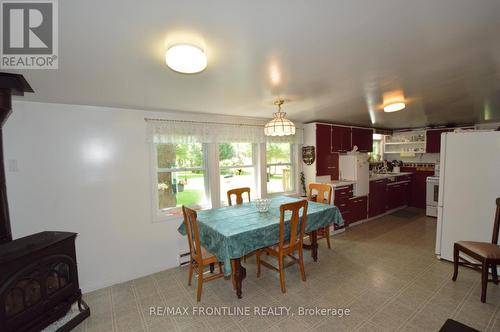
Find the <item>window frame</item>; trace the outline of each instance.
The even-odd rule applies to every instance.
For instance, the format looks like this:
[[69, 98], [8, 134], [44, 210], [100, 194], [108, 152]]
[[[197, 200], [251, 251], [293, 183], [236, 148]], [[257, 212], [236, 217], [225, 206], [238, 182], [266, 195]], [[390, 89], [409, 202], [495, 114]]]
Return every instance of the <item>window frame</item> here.
[[176, 143], [157, 143], [153, 142], [151, 145], [151, 150], [152, 170], [151, 174], [152, 180], [152, 200], [153, 222], [161, 222], [181, 218], [183, 213], [171, 215], [167, 212], [174, 209], [178, 209], [181, 207], [173, 207], [163, 210], [159, 208], [158, 181], [158, 173], [172, 173], [190, 171], [203, 171], [204, 185], [206, 204], [197, 205], [192, 208], [199, 209], [207, 209], [212, 207], [212, 204], [210, 194], [210, 186], [208, 172], [209, 172], [208, 163], [208, 143], [190, 143], [193, 144], [201, 144], [202, 148], [202, 167], [196, 167], [166, 168], [158, 168], [158, 162], [157, 145], [164, 144], [178, 144]]

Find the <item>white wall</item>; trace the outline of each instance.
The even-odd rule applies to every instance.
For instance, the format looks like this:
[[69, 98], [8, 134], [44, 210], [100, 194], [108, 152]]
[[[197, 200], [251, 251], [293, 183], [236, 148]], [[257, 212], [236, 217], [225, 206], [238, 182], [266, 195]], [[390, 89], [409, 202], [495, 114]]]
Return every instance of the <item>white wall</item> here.
[[[77, 255], [81, 288], [86, 292], [176, 266], [178, 262], [179, 247], [184, 244], [184, 240], [177, 232], [178, 222], [152, 223], [150, 157], [150, 147], [146, 140], [146, 125], [143, 117], [153, 117], [175, 119], [190, 119], [231, 122], [262, 123], [266, 120], [171, 112], [148, 112], [137, 110], [14, 101], [12, 114], [4, 128], [4, 144], [8, 195], [13, 235], [16, 238], [45, 230], [53, 230], [77, 232]], [[13, 161], [17, 162], [17, 171], [13, 170]]]

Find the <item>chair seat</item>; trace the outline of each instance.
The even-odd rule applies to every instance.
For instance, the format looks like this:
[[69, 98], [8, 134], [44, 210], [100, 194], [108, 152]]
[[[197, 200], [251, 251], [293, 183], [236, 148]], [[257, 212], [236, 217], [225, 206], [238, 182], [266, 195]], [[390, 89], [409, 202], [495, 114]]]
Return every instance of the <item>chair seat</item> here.
[[486, 259], [500, 259], [500, 246], [494, 244], [482, 242], [468, 241], [458, 241], [457, 244], [466, 249], [477, 254], [478, 255]]

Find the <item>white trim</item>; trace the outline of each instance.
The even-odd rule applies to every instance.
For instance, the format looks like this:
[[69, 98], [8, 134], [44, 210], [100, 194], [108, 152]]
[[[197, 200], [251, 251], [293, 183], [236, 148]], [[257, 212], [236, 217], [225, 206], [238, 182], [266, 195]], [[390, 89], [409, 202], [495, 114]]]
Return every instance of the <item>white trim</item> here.
[[354, 128], [365, 129], [375, 130], [375, 128], [371, 127], [364, 127], [353, 125], [331, 123], [323, 122], [318, 122], [314, 121], [312, 122], [308, 122], [304, 124], [318, 124], [335, 126], [340, 127]]

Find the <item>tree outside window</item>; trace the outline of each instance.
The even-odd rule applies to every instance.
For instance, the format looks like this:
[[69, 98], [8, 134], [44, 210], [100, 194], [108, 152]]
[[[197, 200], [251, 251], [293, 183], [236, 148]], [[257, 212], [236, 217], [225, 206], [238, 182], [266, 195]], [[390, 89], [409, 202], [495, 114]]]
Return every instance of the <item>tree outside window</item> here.
[[206, 172], [204, 162], [205, 149], [203, 145], [198, 143], [191, 144], [156, 144], [158, 188], [158, 209], [168, 215], [180, 215], [180, 206], [185, 205], [193, 207], [199, 207], [208, 205], [205, 176]]

